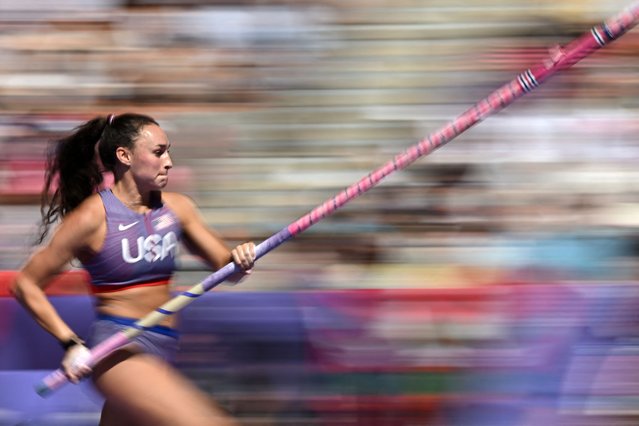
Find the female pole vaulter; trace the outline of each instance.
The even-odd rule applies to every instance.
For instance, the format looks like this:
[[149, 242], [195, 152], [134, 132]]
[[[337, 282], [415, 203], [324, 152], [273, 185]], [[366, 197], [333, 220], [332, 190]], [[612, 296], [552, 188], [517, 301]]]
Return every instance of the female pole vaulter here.
[[[165, 133], [152, 117], [130, 113], [95, 118], [76, 128], [72, 134], [56, 142], [49, 154], [42, 208], [42, 243], [51, 224], [61, 219], [48, 243], [35, 252], [21, 269], [12, 285], [12, 292], [40, 325], [57, 339], [65, 351], [61, 368], [68, 380], [75, 382], [92, 372], [92, 382], [105, 399], [100, 425], [235, 425], [234, 421], [228, 417], [202, 392], [170, 365], [178, 345], [175, 318], [167, 316], [160, 323], [146, 329], [125, 345], [93, 365], [87, 363], [90, 357], [89, 349], [121, 330], [131, 326], [142, 317], [171, 298], [169, 283], [176, 266], [176, 252], [179, 240], [216, 270], [232, 260], [240, 269], [229, 279], [237, 281], [250, 272], [256, 257], [254, 243], [248, 242], [229, 250], [219, 236], [207, 228], [193, 202], [184, 195], [163, 191], [173, 164], [169, 152], [171, 145]], [[96, 319], [86, 342], [69, 328], [46, 297], [44, 290], [53, 277], [76, 257], [91, 277], [91, 288], [95, 298]], [[98, 190], [102, 182], [102, 166], [114, 174], [114, 183], [111, 188]]]

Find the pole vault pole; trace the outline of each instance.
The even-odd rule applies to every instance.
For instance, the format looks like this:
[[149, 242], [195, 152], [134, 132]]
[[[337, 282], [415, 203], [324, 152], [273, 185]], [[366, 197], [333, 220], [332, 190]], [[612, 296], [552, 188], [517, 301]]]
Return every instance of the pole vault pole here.
[[[624, 34], [636, 24], [639, 17], [639, 0], [634, 3], [616, 16], [593, 28], [564, 47], [558, 46], [552, 49], [547, 59], [527, 70], [480, 101], [459, 116], [411, 147], [398, 154], [391, 160], [315, 208], [300, 218], [256, 246], [256, 258], [260, 258], [292, 237], [300, 233], [373, 187], [388, 175], [405, 168], [419, 158], [428, 154], [442, 146], [487, 117], [503, 109], [519, 98], [533, 90], [557, 72], [568, 68]], [[164, 318], [177, 312], [234, 273], [242, 271], [240, 267], [231, 262], [206, 278], [202, 282], [179, 294], [126, 329], [115, 334], [92, 349], [88, 365], [93, 366], [110, 353], [123, 346], [146, 329], [158, 324]], [[48, 395], [68, 381], [62, 370], [58, 369], [47, 376], [36, 386], [36, 391], [43, 396]]]

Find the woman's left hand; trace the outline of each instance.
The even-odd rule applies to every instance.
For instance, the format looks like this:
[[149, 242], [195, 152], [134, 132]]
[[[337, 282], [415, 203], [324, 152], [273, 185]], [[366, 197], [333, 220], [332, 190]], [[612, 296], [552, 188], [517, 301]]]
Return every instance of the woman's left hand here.
[[235, 247], [231, 252], [233, 261], [243, 269], [245, 273], [249, 273], [253, 267], [256, 259], [255, 244], [252, 242], [246, 242]]

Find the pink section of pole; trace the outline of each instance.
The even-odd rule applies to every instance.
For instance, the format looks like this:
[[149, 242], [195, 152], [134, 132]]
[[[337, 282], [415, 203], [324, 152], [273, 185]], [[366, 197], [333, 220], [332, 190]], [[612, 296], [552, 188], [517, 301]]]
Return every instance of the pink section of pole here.
[[591, 30], [564, 47], [558, 47], [551, 49], [549, 57], [543, 62], [532, 67], [498, 89], [437, 131], [433, 132], [423, 140], [397, 155], [393, 159], [317, 207], [287, 227], [292, 235], [298, 234], [350, 201], [368, 190], [390, 174], [406, 167], [419, 158], [428, 154], [442, 146], [482, 120], [506, 107], [520, 97], [534, 89], [556, 72], [570, 67], [600, 48], [622, 35], [635, 25], [639, 16], [639, 2], [635, 2], [623, 12]]
[[[118, 332], [101, 344], [91, 349], [91, 357], [87, 364], [92, 367], [98, 362], [112, 352], [125, 345], [130, 341], [131, 337], [123, 332]], [[42, 396], [48, 396], [63, 385], [68, 382], [68, 380], [61, 369], [58, 369], [47, 375], [40, 383], [38, 383], [35, 387], [37, 393]]]
[[[552, 50], [548, 59], [524, 72], [477, 103], [455, 119], [398, 155], [391, 160], [292, 223], [257, 246], [256, 251], [259, 258], [293, 236], [300, 233], [355, 198], [372, 188], [388, 175], [405, 168], [419, 158], [428, 154], [442, 146], [482, 120], [506, 107], [520, 97], [536, 88], [544, 81], [557, 72], [570, 67], [595, 51], [619, 37], [636, 25], [639, 18], [639, 1], [637, 1], [618, 15], [599, 25], [564, 47], [557, 47]], [[233, 264], [229, 263], [197, 285], [157, 309], [128, 329], [114, 335], [92, 349], [92, 353], [89, 364], [93, 365], [105, 356], [127, 343], [146, 328], [159, 323], [163, 316], [170, 315], [183, 308], [187, 304], [182, 302], [177, 309], [171, 308], [172, 302], [178, 298], [196, 298], [239, 270]], [[40, 395], [47, 396], [68, 381], [61, 370], [56, 370], [43, 379], [35, 388]]]

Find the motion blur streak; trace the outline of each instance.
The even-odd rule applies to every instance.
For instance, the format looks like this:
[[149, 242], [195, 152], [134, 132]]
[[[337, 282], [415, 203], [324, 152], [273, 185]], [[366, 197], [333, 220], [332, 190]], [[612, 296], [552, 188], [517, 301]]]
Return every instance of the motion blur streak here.
[[[639, 423], [639, 385], [637, 340], [639, 204], [637, 200], [639, 32], [632, 31], [432, 155], [416, 163], [262, 259], [250, 279], [238, 287], [217, 289], [181, 313], [184, 334], [179, 366], [246, 425], [620, 426]], [[566, 43], [629, 5], [624, 1], [528, 1], [360, 0], [344, 1], [90, 0], [0, 2], [0, 270], [0, 291], [34, 247], [45, 144], [93, 115], [137, 111], [156, 116], [171, 138], [173, 163], [169, 186], [193, 196], [208, 222], [231, 242], [263, 239], [451, 119], [546, 55], [552, 46]], [[86, 385], [70, 387], [46, 402], [36, 395], [31, 385], [59, 364], [59, 349], [4, 292], [0, 300], [0, 425], [96, 425], [101, 401]], [[82, 288], [83, 277], [72, 271], [52, 287], [54, 302], [79, 332], [90, 320], [90, 299]], [[186, 288], [208, 275], [200, 261], [182, 250], [175, 290]]]

